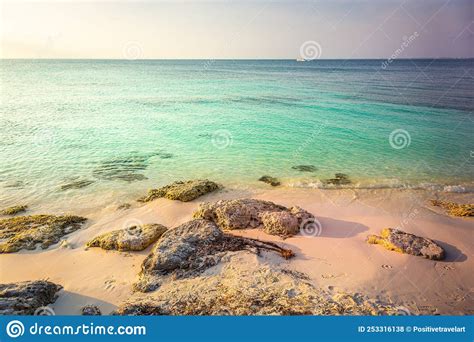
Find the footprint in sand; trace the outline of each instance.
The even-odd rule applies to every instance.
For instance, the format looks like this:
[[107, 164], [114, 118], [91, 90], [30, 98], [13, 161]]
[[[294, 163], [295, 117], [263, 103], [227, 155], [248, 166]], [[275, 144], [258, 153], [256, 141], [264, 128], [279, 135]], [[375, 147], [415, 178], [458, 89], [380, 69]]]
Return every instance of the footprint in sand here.
[[106, 290], [111, 291], [115, 289], [115, 284], [116, 280], [114, 279], [109, 279], [104, 282], [104, 286]]
[[387, 264], [383, 264], [381, 267], [384, 269], [391, 269], [394, 267], [392, 266]]

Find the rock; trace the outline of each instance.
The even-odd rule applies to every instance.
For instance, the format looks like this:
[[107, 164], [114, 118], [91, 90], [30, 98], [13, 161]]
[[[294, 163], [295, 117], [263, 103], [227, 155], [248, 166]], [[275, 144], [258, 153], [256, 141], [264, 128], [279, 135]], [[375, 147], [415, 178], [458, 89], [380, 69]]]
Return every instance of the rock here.
[[279, 186], [281, 183], [278, 179], [270, 176], [265, 175], [261, 177], [258, 180], [271, 185], [272, 186]]
[[457, 216], [464, 217], [474, 216], [474, 204], [459, 204], [452, 202], [435, 200], [431, 200], [432, 205], [441, 207], [447, 210], [448, 214], [453, 216]]
[[77, 180], [79, 181], [74, 181], [70, 183], [65, 184], [61, 186], [61, 190], [63, 191], [73, 189], [80, 189], [88, 186], [94, 183], [94, 181], [90, 180]]
[[317, 171], [317, 168], [313, 165], [295, 165], [297, 166], [293, 166], [292, 169], [297, 170], [303, 172], [313, 172]]
[[[206, 219], [215, 222], [221, 229], [226, 230], [256, 228], [263, 225], [266, 231], [279, 231], [284, 233], [285, 238], [291, 232], [298, 232], [294, 224], [296, 222], [288, 216], [296, 218], [298, 227], [306, 220], [315, 216], [298, 207], [287, 208], [272, 202], [254, 199], [238, 199], [236, 200], [222, 200], [212, 203], [202, 203], [194, 213], [192, 217]], [[268, 213], [279, 213], [285, 211], [288, 215], [284, 214], [280, 215], [268, 215]], [[285, 228], [281, 227], [277, 229], [282, 224], [291, 224]], [[265, 213], [267, 218], [265, 222], [261, 219]], [[265, 227], [266, 222], [270, 227]]]
[[155, 242], [166, 232], [167, 228], [160, 224], [146, 224], [139, 226], [133, 226], [123, 229], [109, 232], [96, 237], [94, 239], [87, 243], [87, 247], [99, 247], [106, 250], [131, 251], [140, 251], [145, 249], [150, 245]]
[[330, 179], [327, 179], [323, 181], [324, 184], [341, 185], [346, 185], [351, 183], [351, 181], [346, 174], [342, 173], [336, 173], [334, 178]]
[[340, 294], [334, 295], [324, 290], [315, 287], [308, 281], [306, 276], [301, 276], [296, 272], [290, 272], [275, 265], [263, 263], [261, 258], [246, 251], [238, 251], [225, 253], [218, 264], [208, 269], [203, 273], [193, 278], [171, 279], [165, 281], [159, 289], [150, 293], [136, 293], [118, 308], [115, 313], [121, 315], [337, 315], [341, 314], [360, 315], [380, 315], [395, 312], [395, 305], [369, 299], [360, 295], [348, 294]]
[[422, 256], [428, 259], [441, 260], [445, 258], [445, 253], [442, 247], [441, 247], [432, 240], [404, 232], [400, 230], [390, 228], [382, 229], [380, 236], [374, 235], [368, 235], [367, 242], [371, 244], [379, 244], [385, 247], [386, 249], [402, 253], [418, 256]]
[[37, 309], [38, 309], [52, 303], [56, 300], [56, 293], [62, 289], [61, 286], [48, 281], [27, 281], [15, 283], [4, 284], [0, 284], [0, 315], [33, 315]]
[[2, 215], [15, 215], [21, 212], [25, 212], [28, 207], [26, 206], [28, 205], [16, 205], [18, 206], [14, 206], [1, 210], [0, 213]]
[[226, 252], [252, 249], [257, 250], [271, 250], [279, 253], [286, 258], [293, 256], [292, 252], [278, 246], [277, 244], [234, 236], [223, 233], [213, 222], [200, 219], [196, 219], [183, 224], [166, 232], [157, 243], [150, 254], [143, 262], [139, 281], [135, 285], [135, 289], [144, 292], [152, 291], [161, 285], [165, 275], [171, 275], [175, 278], [188, 277], [197, 274], [219, 262], [221, 256]]
[[95, 305], [86, 305], [81, 309], [82, 315], [89, 316], [98, 316], [102, 315], [101, 311], [99, 307]]
[[294, 235], [299, 232], [299, 223], [297, 218], [288, 211], [283, 211], [279, 212], [267, 212], [263, 213], [261, 217], [264, 227], [264, 231], [269, 234], [273, 235], [277, 235], [282, 237], [286, 237]]
[[118, 205], [117, 209], [120, 210], [127, 210], [131, 208], [131, 204], [127, 203], [123, 203], [123, 204]]
[[0, 220], [0, 253], [9, 253], [16, 252], [22, 249], [26, 249], [31, 250], [36, 249], [38, 245], [43, 249], [47, 248], [51, 245], [58, 243], [61, 237], [81, 228], [81, 226], [87, 219], [82, 217], [76, 216], [33, 215], [31, 216], [23, 216], [4, 219]]
[[158, 189], [153, 189], [149, 190], [148, 195], [138, 200], [140, 202], [148, 202], [158, 198], [164, 197], [168, 199], [181, 201], [186, 202], [193, 200], [203, 195], [214, 191], [219, 188], [218, 184], [208, 180], [191, 180], [189, 181], [178, 181], [171, 184]]

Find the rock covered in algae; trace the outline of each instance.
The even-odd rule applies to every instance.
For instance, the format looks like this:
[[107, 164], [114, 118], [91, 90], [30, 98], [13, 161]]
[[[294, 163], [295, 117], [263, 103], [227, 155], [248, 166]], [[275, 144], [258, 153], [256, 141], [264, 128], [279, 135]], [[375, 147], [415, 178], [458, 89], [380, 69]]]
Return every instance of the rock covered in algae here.
[[95, 305], [85, 305], [85, 306], [81, 308], [81, 311], [82, 315], [87, 316], [98, 316], [102, 315], [101, 311], [99, 307]]
[[22, 212], [25, 212], [28, 207], [27, 205], [16, 205], [18, 206], [14, 206], [6, 208], [0, 211], [0, 215], [15, 215]]
[[336, 173], [334, 177], [334, 178], [327, 179], [323, 181], [324, 184], [339, 185], [346, 185], [351, 183], [351, 181], [348, 176], [347, 174], [341, 173]]
[[32, 215], [30, 216], [22, 216], [4, 219], [0, 220], [0, 253], [9, 253], [16, 252], [22, 249], [26, 249], [31, 250], [36, 249], [39, 245], [43, 250], [54, 244], [59, 242], [61, 237], [77, 230], [81, 228], [81, 226], [87, 219], [82, 217], [69, 215], [65, 216], [43, 215]]
[[115, 313], [121, 315], [336, 315], [340, 314], [367, 315], [388, 314], [395, 311], [393, 304], [387, 304], [358, 295], [344, 294], [343, 298], [315, 287], [304, 277], [299, 276], [297, 272], [290, 272], [275, 265], [264, 263], [260, 257], [247, 251], [226, 252], [218, 263], [197, 276], [178, 279], [169, 279], [163, 283], [161, 287], [153, 292], [147, 293], [136, 293], [118, 308]]
[[177, 200], [181, 201], [186, 202], [193, 200], [203, 195], [214, 191], [219, 188], [218, 184], [208, 180], [190, 180], [188, 181], [178, 181], [160, 188], [156, 189], [151, 189], [145, 197], [139, 199], [138, 201], [143, 202], [148, 202], [163, 197], [172, 200]]
[[297, 170], [301, 172], [313, 172], [317, 171], [317, 168], [313, 165], [295, 165], [297, 166], [293, 166], [292, 169]]
[[106, 250], [131, 251], [140, 251], [145, 249], [156, 241], [166, 232], [167, 228], [160, 224], [145, 224], [138, 226], [131, 226], [124, 229], [116, 230], [106, 233], [96, 237], [86, 244], [89, 247], [99, 247]]
[[218, 263], [222, 255], [229, 251], [250, 250], [257, 253], [261, 250], [273, 251], [278, 253], [285, 258], [289, 258], [293, 256], [292, 252], [281, 247], [274, 243], [240, 237], [230, 235], [223, 232], [211, 221], [196, 219], [183, 224], [166, 232], [157, 243], [150, 254], [143, 262], [139, 281], [135, 285], [135, 289], [144, 292], [153, 290], [160, 286], [166, 275], [171, 275], [175, 278], [186, 277], [201, 273], [206, 269]]
[[[194, 212], [193, 217], [206, 219], [215, 222], [221, 229], [226, 230], [254, 228], [261, 226], [270, 234], [285, 236], [293, 235], [298, 233], [298, 227], [306, 220], [310, 218], [315, 218], [312, 214], [298, 207], [287, 208], [272, 202], [254, 199], [237, 199], [235, 200], [222, 200], [210, 203], [210, 202], [201, 204], [198, 209]], [[273, 214], [271, 213], [286, 213], [284, 214]]]
[[33, 315], [37, 309], [38, 309], [52, 303], [56, 300], [56, 293], [62, 289], [61, 286], [48, 281], [39, 280], [37, 281], [27, 281], [15, 283], [4, 284], [0, 284], [0, 315]]
[[467, 217], [474, 216], [474, 204], [460, 204], [453, 202], [435, 200], [431, 200], [432, 205], [441, 207], [447, 210], [448, 214], [454, 216]]
[[429, 239], [421, 237], [395, 229], [390, 228], [386, 228], [381, 231], [381, 236], [373, 235], [368, 235], [367, 242], [371, 244], [378, 244], [383, 246], [387, 249], [401, 253], [411, 254], [417, 256], [422, 256], [428, 259], [441, 260], [445, 258], [445, 253], [442, 247], [441, 247], [433, 241]]
[[265, 175], [261, 177], [260, 176], [259, 181], [272, 185], [270, 186], [278, 186], [282, 183], [276, 178], [271, 176]]

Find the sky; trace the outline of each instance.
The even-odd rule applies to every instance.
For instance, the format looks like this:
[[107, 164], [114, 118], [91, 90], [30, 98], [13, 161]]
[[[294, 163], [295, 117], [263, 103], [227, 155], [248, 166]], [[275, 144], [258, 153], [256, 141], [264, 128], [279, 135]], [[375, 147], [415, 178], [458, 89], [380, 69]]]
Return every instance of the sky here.
[[257, 0], [235, 1], [229, 0], [207, 1], [87, 1], [44, 1], [0, 0], [0, 58], [81, 58], [148, 59], [274, 59], [317, 58], [388, 58], [393, 55], [399, 58], [457, 58], [474, 57], [474, 0], [358, 0], [270, 1]]

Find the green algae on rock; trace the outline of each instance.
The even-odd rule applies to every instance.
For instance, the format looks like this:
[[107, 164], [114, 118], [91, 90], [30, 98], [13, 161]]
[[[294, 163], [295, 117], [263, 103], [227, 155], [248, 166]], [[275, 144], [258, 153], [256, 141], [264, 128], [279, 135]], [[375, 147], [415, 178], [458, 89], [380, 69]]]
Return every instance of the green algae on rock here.
[[366, 241], [370, 244], [379, 244], [389, 250], [417, 256], [421, 256], [428, 259], [437, 260], [441, 260], [445, 258], [445, 253], [442, 247], [441, 247], [432, 240], [407, 233], [397, 229], [390, 228], [384, 228], [381, 232], [380, 236], [374, 235], [369, 235]]
[[61, 290], [62, 286], [53, 283], [48, 281], [40, 280], [36, 281], [25, 281], [16, 283], [0, 284], [0, 315], [34, 315], [38, 309], [52, 303], [56, 300], [57, 292]]
[[31, 250], [36, 249], [39, 245], [43, 250], [54, 244], [59, 242], [61, 237], [81, 228], [81, 225], [88, 219], [77, 216], [32, 215], [30, 216], [24, 216], [2, 219], [0, 222], [0, 253], [9, 253], [16, 252], [22, 249], [26, 249]]
[[139, 202], [148, 202], [163, 197], [172, 200], [178, 200], [183, 202], [187, 202], [195, 199], [203, 195], [214, 191], [219, 188], [218, 184], [208, 180], [191, 180], [187, 181], [177, 181], [173, 183], [157, 189], [151, 189], [145, 197], [138, 199]]
[[441, 207], [447, 210], [448, 214], [454, 216], [465, 217], [469, 217], [474, 216], [474, 204], [460, 204], [453, 202], [435, 200], [431, 200], [432, 205]]
[[28, 207], [27, 205], [16, 205], [18, 206], [14, 206], [1, 210], [0, 213], [2, 215], [15, 215], [18, 213], [25, 212]]
[[145, 224], [140, 226], [133, 226], [123, 229], [109, 232], [96, 237], [86, 244], [89, 247], [99, 247], [106, 250], [131, 251], [140, 251], [145, 249], [150, 245], [155, 242], [166, 232], [167, 228], [160, 224]]
[[297, 166], [293, 166], [292, 169], [297, 170], [301, 172], [313, 172], [317, 171], [317, 168], [313, 165], [295, 165]]
[[325, 184], [338, 185], [344, 185], [351, 184], [351, 180], [349, 178], [347, 174], [341, 173], [336, 173], [334, 178], [323, 180], [324, 185]]

